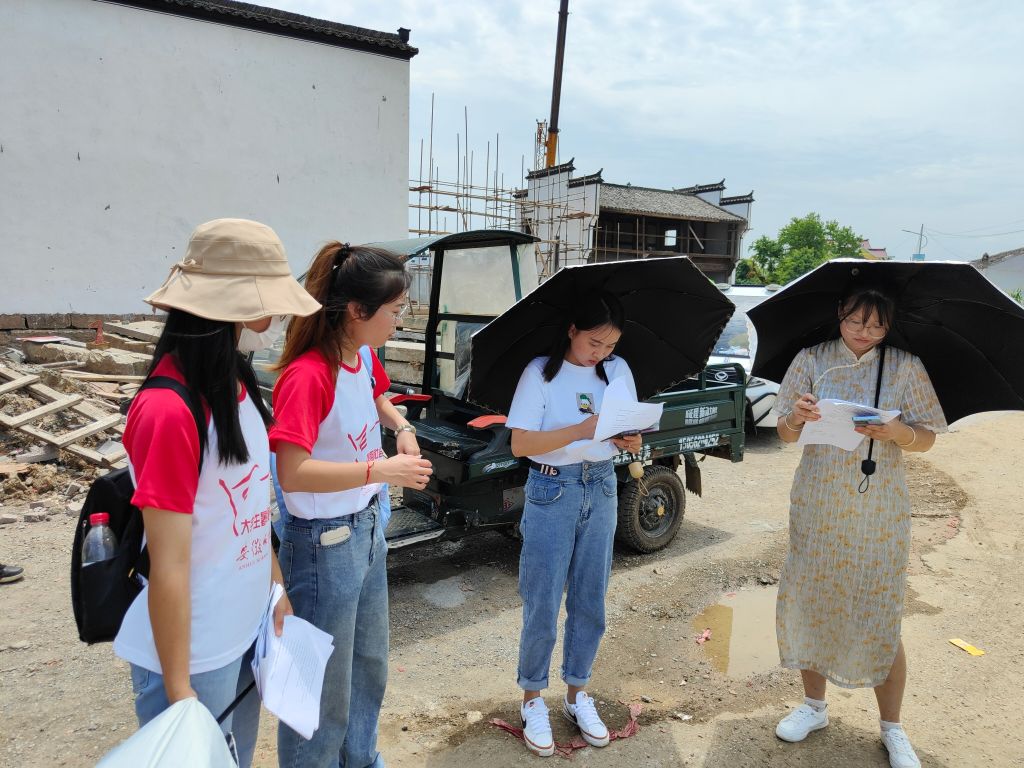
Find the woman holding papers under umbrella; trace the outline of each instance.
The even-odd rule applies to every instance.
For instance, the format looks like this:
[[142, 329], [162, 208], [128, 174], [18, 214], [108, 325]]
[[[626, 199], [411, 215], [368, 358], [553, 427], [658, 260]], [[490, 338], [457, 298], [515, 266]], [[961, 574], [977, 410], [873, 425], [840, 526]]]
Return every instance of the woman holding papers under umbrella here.
[[634, 378], [624, 359], [611, 356], [626, 324], [622, 305], [614, 295], [600, 291], [581, 300], [572, 316], [564, 319], [563, 329], [549, 355], [533, 359], [521, 374], [507, 419], [513, 454], [531, 458], [521, 530], [523, 541], [520, 563], [519, 585], [524, 604], [517, 682], [525, 692], [521, 711], [526, 745], [538, 755], [549, 756], [555, 751], [547, 709], [540, 692], [546, 688], [563, 589], [568, 585], [562, 676], [569, 689], [562, 705], [563, 715], [577, 726], [586, 742], [601, 748], [609, 743], [609, 734], [586, 690], [604, 627], [604, 602], [610, 571], [617, 510], [617, 483], [611, 458], [621, 449], [639, 452], [641, 440], [637, 434], [602, 442], [593, 440], [603, 396], [610, 382], [623, 378], [635, 398]]
[[911, 528], [909, 496], [904, 474], [903, 452], [928, 450], [947, 425], [928, 374], [917, 355], [883, 344], [896, 316], [896, 302], [882, 289], [860, 284], [838, 301], [839, 337], [801, 350], [789, 366], [778, 395], [778, 433], [785, 442], [797, 442], [806, 423], [820, 419], [818, 400], [833, 398], [900, 412], [900, 416], [883, 424], [859, 424], [855, 430], [869, 439], [852, 452], [827, 444], [805, 444], [791, 493], [789, 550], [781, 578], [777, 610], [777, 630], [782, 666], [801, 670], [805, 702], [780, 722], [775, 732], [783, 740], [796, 742], [828, 724], [826, 680], [845, 688], [874, 687], [879, 708], [883, 741], [893, 768], [912, 768], [921, 765], [900, 723], [900, 710], [906, 679], [906, 661], [900, 635]]

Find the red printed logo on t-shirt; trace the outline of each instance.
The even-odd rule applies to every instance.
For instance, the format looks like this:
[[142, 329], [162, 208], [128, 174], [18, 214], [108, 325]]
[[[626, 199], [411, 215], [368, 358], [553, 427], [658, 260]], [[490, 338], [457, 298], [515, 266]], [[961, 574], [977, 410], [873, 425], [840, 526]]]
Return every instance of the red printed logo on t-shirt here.
[[380, 422], [379, 420], [372, 424], [365, 424], [360, 432], [356, 435], [349, 433], [347, 437], [354, 450], [358, 452], [365, 451], [368, 445], [368, 433], [370, 429], [375, 429]]
[[244, 537], [248, 542], [241, 546], [236, 561], [242, 569], [262, 560], [266, 555], [270, 537], [261, 530], [270, 524], [270, 512], [269, 505], [262, 510], [251, 515], [240, 516], [239, 509], [236, 499], [247, 500], [254, 477], [262, 484], [271, 476], [269, 472], [256, 477], [260, 466], [255, 463], [244, 478], [229, 488], [224, 479], [220, 478], [218, 482], [228, 499], [233, 515], [232, 529], [235, 536], [240, 538]]
[[[257, 514], [250, 518], [239, 519], [239, 511], [235, 501], [235, 494], [239, 494], [242, 500], [248, 500], [250, 485], [254, 476], [259, 468], [259, 464], [255, 464], [244, 478], [229, 489], [223, 478], [218, 479], [219, 485], [226, 494], [233, 513], [233, 523], [232, 530], [236, 536], [241, 536], [269, 523], [269, 507], [263, 512]], [[265, 482], [270, 476], [270, 471], [258, 478], [258, 482]]]

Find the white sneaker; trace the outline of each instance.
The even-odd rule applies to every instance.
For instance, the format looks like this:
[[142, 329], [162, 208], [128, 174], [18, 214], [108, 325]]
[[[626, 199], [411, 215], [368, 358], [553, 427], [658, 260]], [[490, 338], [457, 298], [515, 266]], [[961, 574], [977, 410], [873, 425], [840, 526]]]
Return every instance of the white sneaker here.
[[889, 761], [891, 768], [920, 768], [921, 764], [903, 728], [892, 728], [882, 731], [881, 739], [889, 754]]
[[524, 740], [528, 748], [541, 757], [551, 756], [554, 752], [554, 743], [549, 720], [549, 710], [541, 697], [535, 697], [521, 706], [521, 714], [524, 732]]
[[608, 730], [598, 714], [593, 698], [587, 695], [583, 690], [577, 693], [575, 704], [571, 704], [563, 698], [563, 716], [577, 727], [585, 741], [593, 747], [602, 747], [608, 745], [610, 738]]
[[778, 723], [775, 734], [781, 739], [788, 742], [799, 742], [803, 740], [812, 732], [826, 727], [829, 722], [826, 708], [820, 711], [806, 704], [802, 704]]

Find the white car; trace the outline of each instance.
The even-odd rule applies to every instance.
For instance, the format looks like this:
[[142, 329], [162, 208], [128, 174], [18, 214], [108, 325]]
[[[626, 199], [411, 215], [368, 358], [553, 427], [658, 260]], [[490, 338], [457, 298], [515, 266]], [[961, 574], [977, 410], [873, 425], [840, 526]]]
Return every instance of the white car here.
[[739, 363], [747, 373], [747, 425], [754, 427], [775, 427], [776, 419], [771, 415], [779, 387], [778, 383], [749, 376], [756, 349], [756, 335], [746, 313], [781, 287], [779, 286], [750, 286], [719, 284], [719, 288], [736, 306], [736, 311], [721, 334], [708, 363]]

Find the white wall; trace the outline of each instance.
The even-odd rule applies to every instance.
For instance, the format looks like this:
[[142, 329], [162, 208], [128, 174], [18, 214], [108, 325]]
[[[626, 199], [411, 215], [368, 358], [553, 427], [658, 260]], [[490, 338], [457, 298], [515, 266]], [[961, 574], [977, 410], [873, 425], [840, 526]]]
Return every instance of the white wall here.
[[303, 271], [321, 242], [333, 238], [357, 242], [403, 238], [407, 227], [409, 63], [403, 60], [89, 0], [4, 0], [0, 32], [0, 296], [0, 314], [58, 312], [115, 313], [146, 311], [141, 298], [156, 288], [183, 253], [191, 230], [199, 223], [217, 217], [250, 217], [273, 226], [284, 242], [295, 272]]

